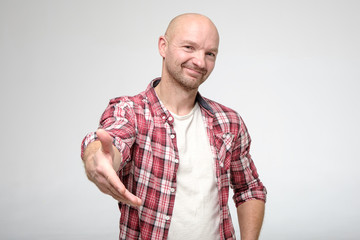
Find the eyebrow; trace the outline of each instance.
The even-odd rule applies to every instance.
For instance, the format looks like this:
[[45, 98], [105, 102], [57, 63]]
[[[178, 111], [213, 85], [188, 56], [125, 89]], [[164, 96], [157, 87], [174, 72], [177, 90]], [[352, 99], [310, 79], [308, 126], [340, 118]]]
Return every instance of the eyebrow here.
[[[181, 44], [186, 44], [193, 45], [197, 47], [199, 47], [199, 45], [197, 43], [190, 40], [185, 40], [181, 42], [183, 43]], [[214, 47], [216, 48], [211, 48], [209, 51], [213, 52], [218, 53], [218, 48]]]

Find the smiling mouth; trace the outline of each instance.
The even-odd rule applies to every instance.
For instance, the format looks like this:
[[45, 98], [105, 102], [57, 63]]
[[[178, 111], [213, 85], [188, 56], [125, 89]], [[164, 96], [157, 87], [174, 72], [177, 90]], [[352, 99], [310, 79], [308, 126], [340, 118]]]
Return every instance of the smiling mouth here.
[[187, 69], [188, 73], [189, 71], [191, 75], [205, 75], [207, 71], [202, 69], [196, 68], [195, 68], [191, 66], [184, 65], [183, 68]]
[[203, 73], [196, 70], [190, 68], [186, 68], [191, 74], [192, 75], [203, 75]]

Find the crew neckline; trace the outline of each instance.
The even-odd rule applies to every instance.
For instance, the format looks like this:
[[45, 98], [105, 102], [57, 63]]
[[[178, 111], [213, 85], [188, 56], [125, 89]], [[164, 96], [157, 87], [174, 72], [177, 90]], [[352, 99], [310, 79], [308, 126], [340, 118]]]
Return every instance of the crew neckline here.
[[174, 113], [169, 110], [169, 111], [173, 117], [179, 120], [182, 120], [190, 118], [190, 117], [195, 114], [194, 113], [198, 108], [199, 110], [199, 106], [197, 102], [196, 102], [193, 108], [189, 113], [185, 115], [181, 115], [181, 116]]

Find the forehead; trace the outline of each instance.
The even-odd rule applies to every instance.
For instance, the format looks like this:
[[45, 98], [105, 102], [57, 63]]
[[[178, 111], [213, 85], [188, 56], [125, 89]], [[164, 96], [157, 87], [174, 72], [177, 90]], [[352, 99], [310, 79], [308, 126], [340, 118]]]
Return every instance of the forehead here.
[[214, 24], [209, 20], [205, 18], [193, 18], [189, 17], [191, 18], [186, 18], [180, 19], [170, 26], [167, 33], [172, 42], [179, 44], [183, 42], [192, 42], [207, 48], [217, 48], [219, 43], [219, 38], [217, 30]]

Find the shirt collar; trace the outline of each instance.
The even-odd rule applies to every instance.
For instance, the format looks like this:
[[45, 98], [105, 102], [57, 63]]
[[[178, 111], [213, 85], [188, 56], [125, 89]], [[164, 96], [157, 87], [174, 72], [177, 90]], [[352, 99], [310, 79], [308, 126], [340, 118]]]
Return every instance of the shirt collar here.
[[[151, 104], [153, 109], [155, 113], [161, 115], [165, 114], [167, 118], [168, 117], [171, 116], [168, 110], [162, 105], [157, 96], [154, 88], [158, 85], [161, 79], [160, 77], [151, 81], [146, 90], [146, 98]], [[201, 108], [208, 114], [212, 116], [214, 115], [213, 109], [211, 107], [206, 100], [202, 97], [200, 93], [198, 91], [196, 98], [196, 100]]]

